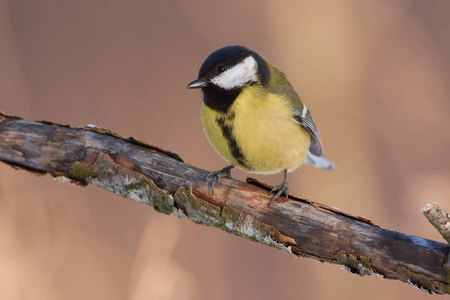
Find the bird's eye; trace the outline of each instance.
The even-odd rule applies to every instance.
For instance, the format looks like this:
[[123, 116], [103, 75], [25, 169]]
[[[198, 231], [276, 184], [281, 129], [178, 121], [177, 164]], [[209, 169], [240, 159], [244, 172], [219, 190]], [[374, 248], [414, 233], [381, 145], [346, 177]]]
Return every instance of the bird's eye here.
[[226, 69], [227, 68], [223, 65], [219, 65], [217, 68], [217, 72], [220, 73], [224, 72]]

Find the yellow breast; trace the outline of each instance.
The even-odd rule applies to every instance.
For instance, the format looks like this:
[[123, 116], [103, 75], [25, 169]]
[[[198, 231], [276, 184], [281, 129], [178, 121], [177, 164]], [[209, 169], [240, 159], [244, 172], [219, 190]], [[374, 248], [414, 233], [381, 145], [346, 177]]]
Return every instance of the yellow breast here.
[[215, 111], [205, 105], [202, 106], [202, 121], [205, 132], [211, 144], [220, 155], [232, 165], [253, 173], [275, 173], [284, 170], [292, 171], [299, 167], [303, 162], [309, 149], [310, 141], [309, 135], [293, 118], [292, 108], [282, 96], [265, 92], [257, 87], [247, 87], [242, 91], [226, 114]]

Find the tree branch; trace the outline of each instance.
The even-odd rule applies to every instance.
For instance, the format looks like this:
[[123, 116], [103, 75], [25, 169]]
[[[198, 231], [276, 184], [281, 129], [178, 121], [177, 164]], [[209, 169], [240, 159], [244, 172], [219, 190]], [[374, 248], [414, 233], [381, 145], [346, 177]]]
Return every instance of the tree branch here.
[[269, 187], [251, 179], [246, 183], [225, 178], [215, 188], [214, 198], [207, 194], [207, 185], [201, 180], [208, 172], [185, 163], [176, 154], [143, 143], [132, 138], [124, 138], [108, 130], [92, 126], [76, 128], [45, 122], [32, 122], [0, 113], [0, 160], [16, 168], [39, 173], [48, 173], [62, 181], [69, 181], [84, 185], [92, 184], [127, 198], [153, 206], [159, 212], [187, 218], [199, 224], [220, 228], [230, 233], [280, 249], [296, 255], [344, 266], [346, 270], [359, 275], [376, 275], [384, 278], [401, 280], [428, 292], [450, 293], [446, 272], [443, 267], [450, 247], [446, 244], [384, 229], [363, 218], [353, 216], [339, 210], [311, 201], [290, 196], [290, 200], [280, 199], [268, 208], [267, 203], [271, 197], [266, 194]]

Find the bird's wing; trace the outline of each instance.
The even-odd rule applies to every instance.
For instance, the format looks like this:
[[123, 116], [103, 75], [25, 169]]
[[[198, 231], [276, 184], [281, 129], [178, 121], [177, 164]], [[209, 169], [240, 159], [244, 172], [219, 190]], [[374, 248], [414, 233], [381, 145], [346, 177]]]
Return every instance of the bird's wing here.
[[335, 170], [336, 167], [332, 161], [322, 154], [322, 150], [321, 139], [320, 134], [315, 124], [311, 114], [304, 104], [303, 105], [302, 111], [295, 111], [294, 117], [298, 124], [305, 130], [310, 134], [310, 138], [311, 142], [309, 150], [305, 159], [304, 163], [318, 168], [329, 170]]
[[269, 92], [281, 95], [289, 102], [292, 108], [295, 120], [301, 127], [309, 133], [311, 142], [309, 150], [304, 162], [304, 163], [318, 168], [332, 170], [337, 169], [333, 162], [332, 162], [322, 154], [322, 147], [320, 134], [315, 124], [312, 116], [310, 112], [302, 102], [298, 95], [283, 73], [271, 65], [267, 62], [270, 71], [271, 77], [268, 84], [264, 86]]
[[310, 134], [311, 143], [310, 146], [309, 151], [316, 156], [322, 156], [322, 147], [320, 134], [315, 124], [312, 116], [310, 112], [303, 103], [302, 111], [295, 111], [294, 116], [295, 119], [300, 126]]

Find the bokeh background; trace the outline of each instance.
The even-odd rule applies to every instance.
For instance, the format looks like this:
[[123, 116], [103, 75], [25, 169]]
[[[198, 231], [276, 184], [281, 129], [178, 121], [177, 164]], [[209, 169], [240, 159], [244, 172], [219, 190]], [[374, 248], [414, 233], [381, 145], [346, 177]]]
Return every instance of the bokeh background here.
[[[334, 1], [204, 1], [0, 0], [0, 110], [32, 120], [44, 120], [76, 126], [95, 124], [178, 153], [187, 163], [209, 170], [216, 170], [226, 165], [204, 137], [200, 119], [201, 92], [185, 89], [186, 84], [195, 79], [201, 63], [213, 51], [228, 44], [243, 44], [256, 50], [284, 72], [312, 112], [322, 135], [325, 152], [339, 167], [334, 173], [307, 167], [290, 174], [291, 193], [368, 218], [382, 227], [440, 241], [444, 241], [420, 213], [423, 205], [435, 201], [450, 211], [450, 54], [450, 1], [419, 1], [400, 0]], [[427, 295], [403, 283], [348, 274], [337, 266], [303, 258], [299, 259], [280, 251], [235, 237], [216, 229], [196, 225], [187, 220], [158, 214], [153, 209], [93, 187], [82, 188], [60, 183], [47, 176], [40, 177], [0, 164], [0, 299], [271, 299], [430, 299]], [[256, 177], [271, 184], [279, 184], [282, 175]], [[245, 179], [246, 173], [234, 171], [235, 178]]]

